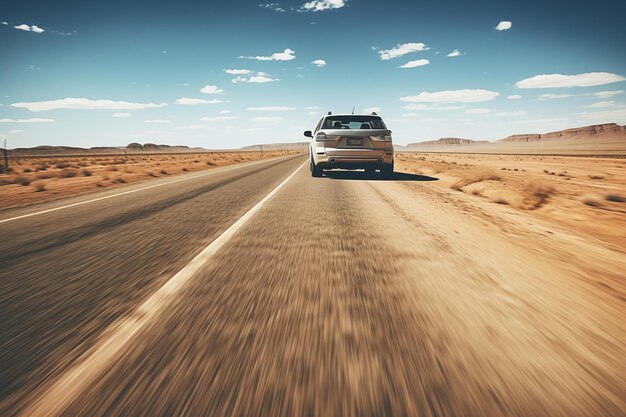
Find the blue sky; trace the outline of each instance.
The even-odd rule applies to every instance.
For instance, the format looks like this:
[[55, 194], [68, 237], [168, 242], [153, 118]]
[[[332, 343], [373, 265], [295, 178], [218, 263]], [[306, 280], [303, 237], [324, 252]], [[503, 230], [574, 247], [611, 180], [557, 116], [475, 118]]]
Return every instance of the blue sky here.
[[10, 3], [4, 0], [0, 9], [0, 135], [8, 138], [10, 147], [46, 145], [93, 146], [121, 146], [131, 142], [150, 142], [219, 148], [233, 148], [261, 142], [302, 142], [302, 131], [313, 128], [323, 113], [377, 110], [382, 116], [400, 144], [451, 136], [492, 140], [516, 133], [535, 133], [604, 122], [626, 123], [626, 24], [626, 3], [613, 1], [575, 2], [518, 1], [442, 2], [353, 0], [322, 0], [263, 3], [248, 1], [115, 1], [102, 2], [66, 1], [49, 2], [24, 0]]

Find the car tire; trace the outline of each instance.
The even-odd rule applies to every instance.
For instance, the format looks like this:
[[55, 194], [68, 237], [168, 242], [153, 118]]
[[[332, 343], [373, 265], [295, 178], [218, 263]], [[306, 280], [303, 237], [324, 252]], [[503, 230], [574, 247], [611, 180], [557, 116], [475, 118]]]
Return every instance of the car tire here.
[[393, 163], [384, 165], [383, 169], [381, 169], [381, 173], [386, 176], [388, 177], [392, 177], [394, 173], [394, 163], [392, 162]]
[[311, 176], [314, 177], [322, 177], [323, 170], [319, 167], [315, 165], [315, 164], [312, 159], [310, 162], [310, 168]]

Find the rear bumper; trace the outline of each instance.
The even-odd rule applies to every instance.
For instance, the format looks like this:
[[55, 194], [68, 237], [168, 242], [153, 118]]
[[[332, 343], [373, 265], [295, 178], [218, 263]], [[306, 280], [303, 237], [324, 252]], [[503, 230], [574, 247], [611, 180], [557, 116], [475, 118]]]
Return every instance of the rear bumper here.
[[379, 150], [364, 149], [352, 150], [348, 152], [344, 149], [335, 149], [323, 148], [317, 147], [313, 156], [315, 164], [325, 169], [339, 168], [356, 169], [374, 166], [391, 165], [394, 160], [394, 154], [393, 150], [387, 150], [383, 151]]

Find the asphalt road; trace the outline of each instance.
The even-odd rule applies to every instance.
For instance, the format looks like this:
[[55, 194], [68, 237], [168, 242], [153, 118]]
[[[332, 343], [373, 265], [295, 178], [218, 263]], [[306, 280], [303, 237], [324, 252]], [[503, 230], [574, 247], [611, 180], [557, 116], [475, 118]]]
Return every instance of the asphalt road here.
[[[436, 190], [431, 177], [398, 173], [389, 181], [346, 172], [322, 178], [310, 178], [304, 157], [289, 157], [164, 179], [1, 214], [0, 219], [0, 416], [402, 416], [623, 416], [626, 412], [624, 297], [589, 281], [592, 272], [607, 282], [623, 279], [623, 271], [591, 268], [583, 255], [577, 262], [565, 253], [546, 250], [555, 237], [533, 237], [538, 225], [486, 206], [473, 206], [468, 197]], [[594, 259], [612, 255], [594, 247]]]

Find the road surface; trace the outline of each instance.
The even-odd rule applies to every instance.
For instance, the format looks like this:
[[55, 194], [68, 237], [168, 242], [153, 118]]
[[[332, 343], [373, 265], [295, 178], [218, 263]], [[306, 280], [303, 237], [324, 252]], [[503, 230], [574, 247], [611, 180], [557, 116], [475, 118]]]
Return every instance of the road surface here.
[[481, 202], [469, 195], [435, 187], [436, 178], [403, 173], [386, 180], [343, 172], [322, 178], [310, 178], [305, 157], [296, 156], [227, 167], [139, 184], [0, 214], [0, 416], [623, 416], [626, 408], [624, 259], [616, 263], [612, 249], [580, 239], [498, 205]]

